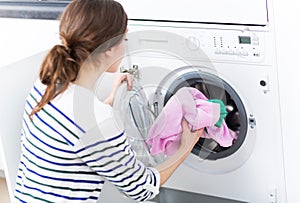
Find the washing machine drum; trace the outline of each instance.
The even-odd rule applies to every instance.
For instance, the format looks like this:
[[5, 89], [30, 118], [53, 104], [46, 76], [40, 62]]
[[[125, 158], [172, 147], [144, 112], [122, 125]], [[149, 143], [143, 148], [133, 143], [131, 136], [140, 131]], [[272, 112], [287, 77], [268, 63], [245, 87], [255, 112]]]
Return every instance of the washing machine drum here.
[[[229, 156], [235, 153], [242, 145], [245, 139], [247, 131], [247, 120], [244, 106], [240, 98], [231, 86], [216, 75], [197, 71], [190, 71], [177, 75], [168, 76], [159, 84], [156, 87], [153, 98], [149, 98], [145, 95], [142, 87], [135, 81], [132, 91], [127, 91], [126, 85], [121, 86], [117, 92], [114, 104], [114, 108], [117, 113], [121, 114], [121, 119], [124, 123], [125, 129], [129, 137], [129, 141], [133, 144], [133, 148], [137, 150], [137, 154], [144, 154], [140, 157], [148, 162], [153, 159], [153, 156], [149, 152], [150, 147], [146, 142], [148, 133], [155, 119], [159, 114], [169, 99], [182, 87], [193, 87], [199, 89], [208, 99], [218, 99], [222, 100], [226, 107], [228, 114], [225, 120], [226, 123], [229, 128], [236, 133], [237, 137], [231, 147], [222, 147], [217, 142], [212, 139], [204, 138], [200, 138], [198, 142], [193, 148], [192, 153], [198, 156], [202, 159], [211, 160], [221, 159]], [[163, 157], [154, 157], [155, 161], [160, 161]], [[158, 162], [153, 162], [154, 164]]]
[[198, 142], [193, 148], [192, 153], [203, 159], [211, 160], [215, 160], [227, 157], [235, 153], [242, 145], [245, 140], [247, 132], [247, 115], [243, 104], [240, 98], [234, 89], [225, 81], [216, 75], [209, 73], [195, 71], [191, 71], [178, 75], [177, 73], [175, 80], [173, 74], [172, 77], [166, 77], [166, 80], [161, 83], [155, 95], [160, 95], [155, 99], [159, 106], [164, 106], [171, 97], [182, 87], [194, 87], [200, 91], [209, 99], [217, 99], [222, 100], [226, 107], [226, 110], [228, 114], [225, 119], [226, 124], [231, 131], [234, 131], [237, 136], [230, 147], [223, 147], [212, 139], [206, 138], [200, 138]]

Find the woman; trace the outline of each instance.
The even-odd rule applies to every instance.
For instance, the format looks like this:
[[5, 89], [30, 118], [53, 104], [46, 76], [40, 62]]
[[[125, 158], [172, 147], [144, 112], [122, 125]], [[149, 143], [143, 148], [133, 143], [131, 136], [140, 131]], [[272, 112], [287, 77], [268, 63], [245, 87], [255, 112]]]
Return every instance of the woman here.
[[127, 75], [120, 75], [115, 82], [113, 90], [109, 97], [103, 102], [99, 101], [92, 92], [97, 80], [103, 72], [116, 72], [124, 55], [127, 26], [127, 16], [120, 4], [112, 0], [74, 0], [67, 7], [61, 17], [60, 28], [61, 45], [57, 45], [52, 48], [42, 63], [39, 78], [34, 85], [26, 101], [23, 123], [22, 136], [22, 151], [15, 191], [15, 202], [96, 202], [101, 196], [100, 194], [105, 181], [109, 181], [127, 196], [137, 201], [144, 201], [153, 197], [158, 194], [160, 186], [165, 182], [188, 155], [199, 138], [202, 131], [191, 133], [188, 129], [186, 122], [183, 122], [183, 131], [181, 144], [177, 152], [165, 161], [154, 168], [148, 167], [136, 159], [135, 153], [127, 141], [123, 127], [116, 120], [112, 113], [112, 104], [115, 91], [123, 80], [127, 80], [129, 89], [132, 83]]

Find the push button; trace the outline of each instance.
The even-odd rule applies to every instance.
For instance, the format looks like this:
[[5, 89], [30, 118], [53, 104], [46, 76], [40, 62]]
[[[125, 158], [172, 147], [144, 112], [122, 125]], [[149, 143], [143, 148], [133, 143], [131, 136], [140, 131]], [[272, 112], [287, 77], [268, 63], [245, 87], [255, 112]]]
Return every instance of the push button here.
[[234, 54], [238, 56], [241, 55], [241, 51], [235, 51]]
[[234, 55], [234, 51], [233, 50], [229, 50], [228, 53], [230, 55]]
[[248, 56], [249, 55], [247, 51], [242, 51], [241, 54], [243, 56]]
[[228, 54], [228, 51], [224, 50], [221, 50], [221, 54]]
[[221, 54], [221, 52], [218, 48], [216, 51], [215, 49], [215, 54]]
[[259, 45], [259, 38], [257, 36], [253, 36], [252, 39], [252, 45]]

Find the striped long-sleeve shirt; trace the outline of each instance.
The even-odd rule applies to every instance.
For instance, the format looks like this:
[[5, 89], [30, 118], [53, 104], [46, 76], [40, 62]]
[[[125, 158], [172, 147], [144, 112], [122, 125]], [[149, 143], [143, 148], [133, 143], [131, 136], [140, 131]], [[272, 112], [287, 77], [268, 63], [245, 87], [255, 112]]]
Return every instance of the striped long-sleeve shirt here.
[[102, 103], [88, 90], [75, 85], [70, 85], [67, 90], [45, 106], [30, 119], [29, 114], [43, 95], [45, 88], [38, 79], [27, 97], [23, 120], [23, 128], [21, 134], [21, 158], [18, 171], [15, 190], [15, 202], [97, 202], [105, 181], [108, 180], [127, 196], [138, 201], [144, 201], [158, 194], [160, 178], [159, 173], [155, 168], [147, 167], [137, 159], [135, 154], [127, 140], [127, 136], [122, 126], [115, 118], [112, 107]]

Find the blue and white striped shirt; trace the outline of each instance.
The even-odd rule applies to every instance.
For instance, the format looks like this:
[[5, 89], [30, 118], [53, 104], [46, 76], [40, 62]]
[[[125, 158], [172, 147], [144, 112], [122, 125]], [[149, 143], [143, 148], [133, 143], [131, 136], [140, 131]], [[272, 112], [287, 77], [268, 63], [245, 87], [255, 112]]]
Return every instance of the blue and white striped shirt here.
[[27, 98], [23, 119], [23, 128], [21, 134], [21, 147], [22, 151], [15, 189], [15, 202], [96, 202], [99, 198], [104, 182], [108, 180], [127, 196], [138, 201], [144, 201], [157, 195], [159, 191], [160, 174], [155, 168], [147, 167], [136, 159], [136, 155], [128, 141], [122, 125], [117, 123], [111, 107], [101, 102], [88, 90], [75, 85], [70, 85], [67, 90], [45, 106], [30, 119], [29, 114], [36, 105], [45, 90], [45, 87], [38, 79]]

